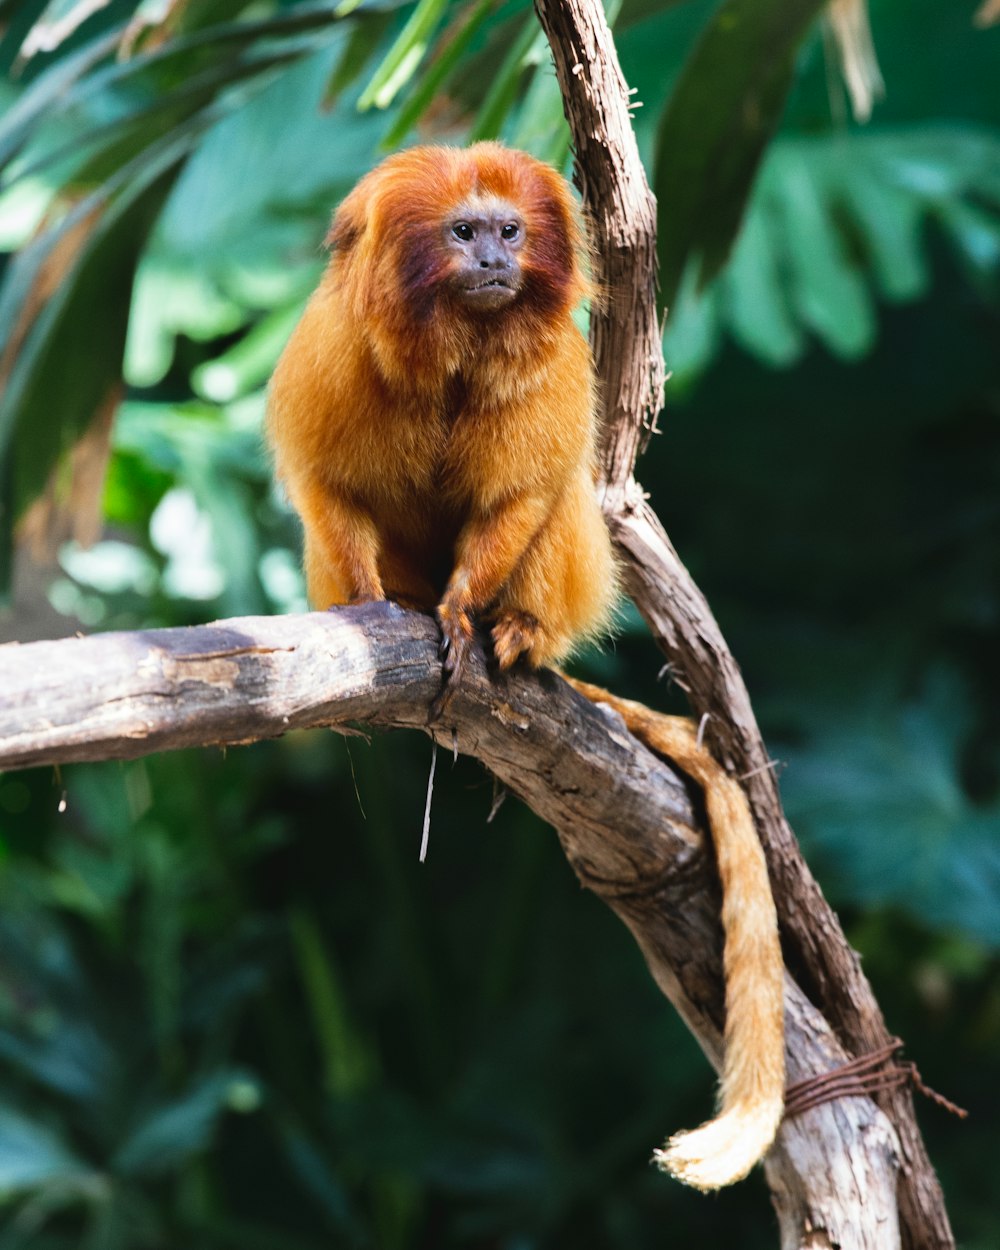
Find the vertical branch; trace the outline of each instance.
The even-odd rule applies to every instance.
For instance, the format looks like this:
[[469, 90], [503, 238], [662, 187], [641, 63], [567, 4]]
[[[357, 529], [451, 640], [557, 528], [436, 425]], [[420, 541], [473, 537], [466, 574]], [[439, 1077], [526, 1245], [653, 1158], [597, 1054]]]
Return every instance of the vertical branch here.
[[629, 109], [629, 94], [602, 7], [598, 3], [566, 4], [558, 0], [536, 0], [536, 9], [555, 55], [555, 66], [576, 148], [576, 175], [592, 234], [594, 276], [601, 296], [591, 312], [591, 343], [602, 395], [605, 420], [602, 453], [603, 477], [609, 499], [622, 491], [631, 475], [636, 456], [644, 447], [663, 403], [664, 369], [656, 307], [656, 205], [636, 148]]
[[[849, 1051], [858, 1056], [880, 1048], [890, 1040], [880, 1008], [835, 915], [809, 871], [784, 816], [774, 775], [740, 671], [701, 591], [687, 572], [632, 475], [634, 461], [653, 427], [662, 399], [664, 372], [656, 309], [655, 208], [631, 129], [628, 92], [600, 0], [535, 0], [536, 10], [551, 46], [577, 155], [577, 179], [594, 233], [596, 276], [605, 301], [592, 317], [591, 339], [606, 418], [602, 460], [606, 516], [634, 600], [672, 664], [696, 714], [709, 716], [709, 732], [719, 756], [733, 772], [743, 777], [767, 859], [789, 965]], [[940, 1189], [917, 1126], [909, 1090], [882, 1093], [877, 1100], [898, 1131], [901, 1153], [899, 1204], [904, 1245], [912, 1250], [953, 1250], [954, 1242]]]

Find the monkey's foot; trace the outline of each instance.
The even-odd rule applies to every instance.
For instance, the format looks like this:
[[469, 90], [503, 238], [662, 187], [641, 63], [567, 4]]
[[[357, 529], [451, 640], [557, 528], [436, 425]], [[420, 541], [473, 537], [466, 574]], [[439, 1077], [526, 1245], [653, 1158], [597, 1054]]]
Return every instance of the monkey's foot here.
[[439, 650], [443, 661], [444, 684], [442, 690], [431, 705], [429, 718], [431, 722], [440, 718], [450, 702], [463, 674], [474, 634], [472, 620], [465, 610], [452, 604], [447, 597], [436, 609], [442, 636]]
[[544, 645], [544, 631], [536, 618], [529, 613], [511, 610], [500, 615], [492, 630], [493, 649], [500, 671], [507, 671], [523, 654], [533, 666], [538, 666], [539, 654]]
[[[366, 588], [357, 592], [347, 601], [349, 606], [357, 606], [375, 602], [384, 602], [385, 596], [380, 588]], [[333, 604], [331, 608], [339, 605]]]

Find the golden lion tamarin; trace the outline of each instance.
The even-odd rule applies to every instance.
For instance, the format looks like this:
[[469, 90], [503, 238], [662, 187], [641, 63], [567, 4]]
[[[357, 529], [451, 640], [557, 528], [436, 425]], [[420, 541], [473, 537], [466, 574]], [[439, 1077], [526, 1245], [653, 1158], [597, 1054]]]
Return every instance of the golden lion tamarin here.
[[[477, 622], [489, 626], [495, 662], [504, 671], [522, 657], [533, 667], [561, 662], [580, 640], [599, 633], [607, 624], [617, 587], [610, 541], [595, 495], [595, 388], [588, 346], [570, 315], [590, 289], [580, 261], [582, 241], [571, 191], [559, 173], [525, 154], [484, 142], [470, 148], [416, 147], [389, 158], [360, 181], [337, 211], [328, 239], [334, 250], [330, 265], [279, 361], [270, 385], [268, 427], [278, 472], [304, 525], [306, 582], [315, 608], [386, 598], [438, 614], [446, 683], [436, 713], [460, 678]], [[784, 1080], [781, 957], [766, 867], [742, 792], [698, 742], [692, 726], [574, 681], [588, 698], [611, 705], [650, 747], [667, 755], [704, 787], [723, 891], [727, 1018], [719, 1116], [699, 1129], [673, 1137], [656, 1160], [681, 1179], [706, 1190], [740, 1179], [766, 1151], [781, 1119]]]

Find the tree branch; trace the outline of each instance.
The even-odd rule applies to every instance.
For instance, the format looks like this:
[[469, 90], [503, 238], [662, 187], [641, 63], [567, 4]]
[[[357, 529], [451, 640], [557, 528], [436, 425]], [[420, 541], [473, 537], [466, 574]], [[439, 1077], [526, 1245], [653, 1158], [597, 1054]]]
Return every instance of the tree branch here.
[[[849, 1051], [858, 1056], [882, 1048], [890, 1039], [880, 1008], [835, 915], [809, 871], [784, 816], [774, 774], [740, 671], [702, 594], [679, 559], [633, 476], [634, 459], [659, 411], [663, 382], [662, 352], [656, 317], [656, 208], [639, 156], [629, 118], [629, 94], [600, 0], [534, 0], [551, 48], [576, 149], [577, 179], [594, 233], [598, 286], [609, 297], [592, 313], [591, 342], [606, 409], [603, 464], [605, 512], [631, 595], [669, 661], [697, 716], [708, 715], [707, 733], [718, 755], [745, 783], [772, 878], [786, 958]], [[902, 1158], [899, 1198], [903, 1243], [909, 1250], [953, 1250], [954, 1243], [941, 1191], [917, 1126], [910, 1090], [903, 1088], [877, 1096], [899, 1134]]]
[[[244, 743], [299, 728], [326, 726], [348, 732], [355, 723], [386, 728], [423, 728], [441, 679], [437, 626], [428, 618], [382, 603], [301, 616], [237, 619], [206, 626], [110, 634], [0, 647], [0, 769], [137, 756], [180, 747]], [[475, 756], [557, 830], [564, 851], [580, 881], [613, 909], [632, 932], [660, 989], [670, 998], [714, 1065], [721, 1063], [723, 1005], [719, 903], [714, 867], [682, 777], [628, 734], [617, 715], [589, 703], [554, 674], [511, 674], [498, 683], [490, 679], [480, 652], [449, 707], [448, 724], [432, 728], [444, 746]], [[806, 1218], [823, 1210], [834, 1244], [866, 1250], [891, 1250], [898, 1245], [895, 1210], [895, 1137], [884, 1116], [864, 1097], [818, 1107], [783, 1126], [766, 1167], [781, 1219], [783, 1247], [805, 1247]], [[791, 1082], [827, 1071], [845, 1058], [830, 1029], [790, 978], [786, 984], [786, 1062]]]

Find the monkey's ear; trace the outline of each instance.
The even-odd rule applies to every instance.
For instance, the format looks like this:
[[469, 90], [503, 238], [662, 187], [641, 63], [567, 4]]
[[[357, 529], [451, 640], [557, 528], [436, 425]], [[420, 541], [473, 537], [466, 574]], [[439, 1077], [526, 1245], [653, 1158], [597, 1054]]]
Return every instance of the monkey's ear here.
[[363, 179], [341, 202], [333, 218], [330, 229], [324, 241], [326, 246], [343, 255], [349, 252], [357, 243], [364, 232], [369, 211], [368, 179]]
[[334, 217], [329, 230], [324, 240], [325, 246], [342, 254], [348, 252], [357, 243], [363, 232], [364, 224], [342, 209]]

